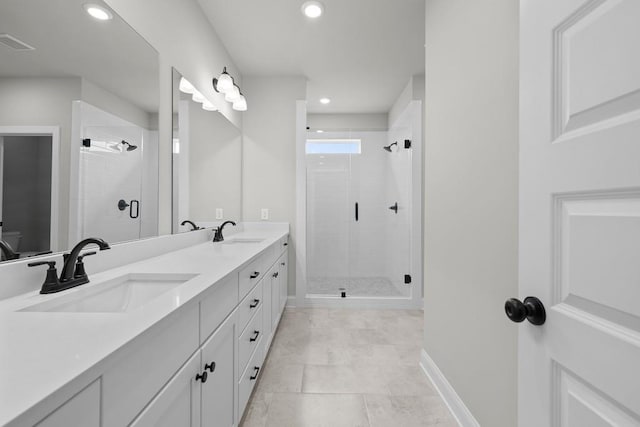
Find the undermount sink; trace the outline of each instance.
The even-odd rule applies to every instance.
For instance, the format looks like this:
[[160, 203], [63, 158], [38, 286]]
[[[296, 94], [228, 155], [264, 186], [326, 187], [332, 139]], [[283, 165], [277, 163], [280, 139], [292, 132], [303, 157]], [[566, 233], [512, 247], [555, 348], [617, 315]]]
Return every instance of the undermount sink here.
[[256, 238], [235, 238], [228, 240], [226, 240], [222, 243], [227, 244], [238, 244], [245, 243], [243, 244], [255, 243], [259, 243], [264, 241], [266, 239]]
[[120, 313], [129, 312], [142, 306], [161, 295], [197, 276], [197, 274], [150, 273], [132, 273], [76, 291], [70, 294], [25, 308], [19, 311], [34, 312], [72, 312], [95, 313]]

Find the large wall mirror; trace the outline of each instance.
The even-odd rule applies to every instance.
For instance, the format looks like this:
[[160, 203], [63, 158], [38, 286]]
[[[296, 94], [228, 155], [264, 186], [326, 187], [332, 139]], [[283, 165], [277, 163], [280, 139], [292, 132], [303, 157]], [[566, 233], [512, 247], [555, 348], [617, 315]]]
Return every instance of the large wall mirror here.
[[122, 19], [101, 0], [91, 1], [104, 9], [105, 20], [98, 20], [88, 14], [86, 0], [3, 0], [0, 4], [0, 225], [3, 261], [68, 249], [80, 239], [91, 236], [100, 237], [112, 244], [158, 235], [158, 102], [159, 80], [158, 53]]
[[185, 220], [189, 220], [201, 227], [215, 224], [225, 220], [241, 221], [241, 203], [242, 197], [241, 170], [242, 143], [240, 130], [216, 110], [214, 106], [204, 104], [196, 100], [179, 72], [173, 69], [173, 224], [172, 228], [174, 233], [192, 230], [192, 224], [182, 224]]

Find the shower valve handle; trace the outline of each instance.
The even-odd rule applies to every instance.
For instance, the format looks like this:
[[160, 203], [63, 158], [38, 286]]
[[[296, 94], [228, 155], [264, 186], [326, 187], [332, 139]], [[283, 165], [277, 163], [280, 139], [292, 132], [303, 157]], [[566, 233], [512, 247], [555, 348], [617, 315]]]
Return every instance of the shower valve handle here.
[[117, 206], [119, 207], [117, 208], [121, 211], [125, 210], [126, 208], [130, 206], [124, 199], [120, 199]]

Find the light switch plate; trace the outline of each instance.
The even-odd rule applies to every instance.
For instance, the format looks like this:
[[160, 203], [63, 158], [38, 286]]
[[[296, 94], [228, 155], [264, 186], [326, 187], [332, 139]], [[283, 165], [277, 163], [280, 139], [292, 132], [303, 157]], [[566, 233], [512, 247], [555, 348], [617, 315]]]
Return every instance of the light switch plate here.
[[215, 213], [215, 218], [218, 219], [223, 219], [223, 209], [221, 208], [216, 208]]
[[261, 211], [261, 220], [268, 220], [269, 218], [269, 209], [267, 208], [262, 208]]

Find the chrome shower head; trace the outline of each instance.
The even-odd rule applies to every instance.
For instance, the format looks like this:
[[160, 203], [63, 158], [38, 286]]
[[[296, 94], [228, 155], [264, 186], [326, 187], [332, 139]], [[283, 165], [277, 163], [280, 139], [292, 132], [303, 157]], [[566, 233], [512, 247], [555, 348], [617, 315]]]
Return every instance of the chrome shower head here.
[[389, 152], [392, 152], [391, 147], [395, 145], [396, 145], [397, 147], [398, 143], [397, 141], [387, 146], [384, 146], [383, 149]]
[[122, 139], [121, 144], [126, 145], [127, 145], [126, 151], [133, 151], [137, 149], [138, 147], [135, 145], [133, 145]]

